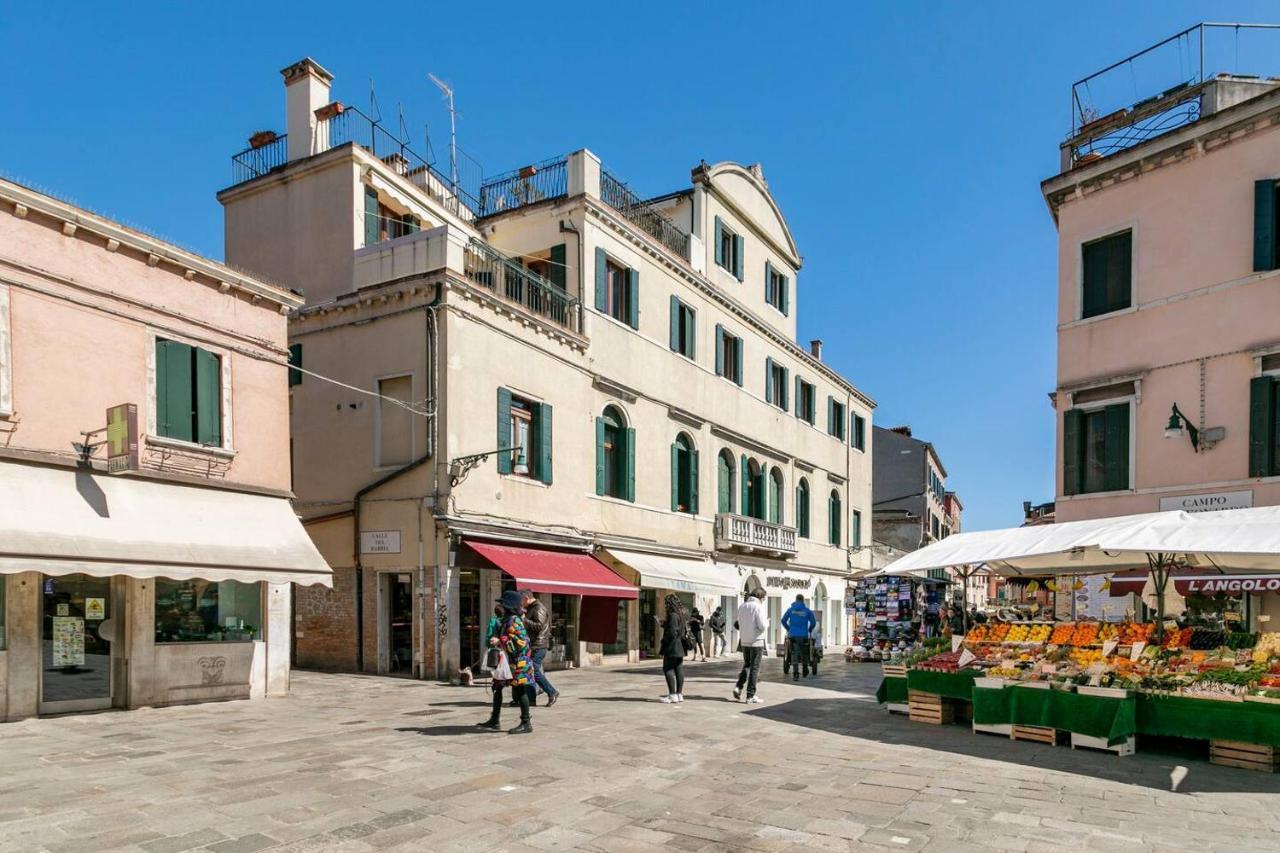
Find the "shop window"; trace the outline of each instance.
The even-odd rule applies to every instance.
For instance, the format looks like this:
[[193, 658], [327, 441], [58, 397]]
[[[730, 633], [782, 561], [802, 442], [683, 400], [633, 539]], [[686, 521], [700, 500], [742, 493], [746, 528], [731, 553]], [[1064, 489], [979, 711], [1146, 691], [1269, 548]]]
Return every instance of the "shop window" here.
[[1128, 308], [1131, 304], [1132, 242], [1132, 231], [1126, 231], [1084, 244], [1082, 248], [1082, 319], [1097, 316]]
[[810, 489], [806, 479], [801, 478], [797, 487], [795, 512], [798, 534], [799, 538], [810, 538]]
[[205, 642], [243, 642], [262, 639], [262, 612], [261, 584], [230, 581], [211, 581], [199, 580], [179, 581], [157, 578], [155, 582], [155, 643]]
[[846, 408], [844, 404], [835, 400], [834, 397], [828, 396], [828, 434], [842, 441], [845, 439], [846, 421]]
[[680, 433], [671, 447], [671, 478], [672, 488], [671, 499], [673, 512], [696, 514], [698, 510], [698, 455], [689, 436], [684, 433]]
[[222, 387], [221, 356], [203, 349], [180, 342], [157, 338], [155, 342], [156, 392], [155, 408], [157, 436], [217, 447], [222, 446]]
[[740, 386], [743, 384], [743, 339], [726, 331], [717, 323], [716, 330], [716, 374], [729, 379]]
[[1090, 410], [1072, 409], [1064, 413], [1063, 483], [1064, 493], [1070, 495], [1129, 489], [1130, 403], [1124, 402]]
[[514, 395], [509, 389], [499, 387], [497, 400], [498, 416], [497, 445], [506, 452], [496, 454], [499, 473], [531, 478], [550, 485], [552, 481], [552, 408], [549, 404], [530, 401]]
[[841, 500], [838, 491], [833, 489], [829, 496], [829, 544], [838, 547], [841, 543], [841, 535], [842, 519]]
[[618, 655], [627, 654], [629, 650], [628, 636], [629, 632], [629, 625], [630, 601], [624, 599], [617, 602], [617, 632], [613, 642], [603, 644], [602, 653], [606, 655]]
[[634, 501], [634, 486], [635, 430], [628, 427], [621, 411], [616, 406], [608, 406], [596, 421], [596, 494]]
[[408, 464], [412, 460], [414, 448], [413, 414], [405, 407], [412, 401], [412, 375], [405, 375], [378, 379], [378, 395], [376, 467], [395, 467]]

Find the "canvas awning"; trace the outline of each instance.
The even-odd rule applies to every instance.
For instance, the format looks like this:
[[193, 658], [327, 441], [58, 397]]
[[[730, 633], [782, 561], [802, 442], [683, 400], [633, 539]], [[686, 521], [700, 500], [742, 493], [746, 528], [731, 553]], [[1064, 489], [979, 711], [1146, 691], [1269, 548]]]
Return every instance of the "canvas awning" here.
[[0, 575], [34, 571], [50, 575], [84, 574], [101, 577], [117, 575], [152, 578], [287, 582], [332, 586], [332, 571], [316, 549], [286, 498], [172, 483], [70, 468], [7, 461], [0, 463]]
[[639, 573], [642, 586], [700, 594], [712, 597], [735, 596], [739, 594], [738, 578], [732, 566], [716, 564], [704, 559], [680, 558], [608, 547], [605, 554]]
[[[1184, 570], [1174, 570], [1170, 575], [1177, 593], [1184, 596], [1193, 594], [1238, 596], [1244, 594], [1280, 593], [1280, 574], [1254, 573], [1241, 574]], [[1116, 573], [1111, 579], [1109, 589], [1111, 596], [1118, 597], [1130, 594], [1142, 594], [1151, 573], [1143, 569]]]
[[519, 587], [542, 593], [590, 596], [620, 599], [636, 599], [639, 591], [589, 554], [548, 549], [469, 541], [468, 547], [513, 578]]

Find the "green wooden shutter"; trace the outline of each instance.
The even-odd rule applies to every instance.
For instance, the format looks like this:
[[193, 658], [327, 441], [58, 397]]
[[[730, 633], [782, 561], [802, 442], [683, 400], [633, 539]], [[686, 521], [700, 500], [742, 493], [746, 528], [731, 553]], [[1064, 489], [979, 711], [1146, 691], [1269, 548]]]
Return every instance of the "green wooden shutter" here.
[[669, 344], [671, 351], [680, 352], [680, 330], [681, 326], [680, 303], [676, 295], [670, 296], [670, 340]]
[[744, 277], [744, 240], [742, 236], [735, 234], [733, 238], [734, 244], [734, 274], [739, 282], [743, 281]]
[[714, 222], [714, 253], [715, 263], [725, 267], [725, 260], [723, 256], [722, 242], [723, 234], [723, 224], [720, 217], [716, 216]]
[[679, 511], [679, 488], [680, 484], [679, 457], [680, 450], [678, 442], [673, 442], [670, 447], [670, 463], [671, 509], [674, 513]]
[[688, 350], [686, 354], [690, 359], [697, 360], [697, 333], [696, 310], [686, 306], [681, 314], [682, 322], [685, 327], [685, 336], [687, 343]]
[[635, 438], [636, 432], [634, 428], [626, 428], [625, 433], [625, 470], [626, 500], [635, 502]]
[[364, 243], [366, 247], [379, 243], [380, 233], [379, 206], [377, 193], [374, 188], [366, 186], [365, 191], [364, 216]]
[[1261, 180], [1255, 182], [1254, 251], [1253, 271], [1265, 271], [1277, 269], [1276, 224], [1276, 180]]
[[566, 289], [567, 274], [566, 259], [566, 245], [562, 243], [551, 246], [550, 250], [549, 281], [562, 290]]
[[772, 275], [772, 266], [770, 261], [766, 260], [764, 279], [764, 291], [765, 297], [767, 304], [770, 300], [770, 295]]
[[790, 377], [789, 368], [784, 367], [782, 372], [783, 376], [782, 386], [780, 390], [780, 406], [784, 411], [788, 411], [790, 407], [789, 399], [790, 387]]
[[1248, 469], [1250, 477], [1261, 477], [1270, 476], [1274, 470], [1275, 420], [1272, 416], [1274, 408], [1275, 382], [1271, 376], [1259, 376], [1250, 380], [1249, 457]]
[[766, 400], [772, 404], [774, 400], [773, 361], [771, 357], [766, 358], [766, 381], [765, 385], [766, 393]]
[[1083, 412], [1077, 409], [1070, 409], [1064, 413], [1063, 468], [1063, 491], [1067, 496], [1081, 493], [1084, 468], [1082, 461], [1083, 421]]
[[1112, 239], [1108, 257], [1109, 274], [1108, 279], [1108, 311], [1120, 310], [1131, 306], [1132, 242], [1132, 232], [1126, 232]]
[[784, 316], [789, 316], [789, 292], [790, 278], [786, 276], [781, 277], [780, 286], [781, 310]]
[[552, 482], [553, 464], [553, 418], [552, 405], [545, 403], [540, 403], [537, 408], [537, 439], [538, 479], [549, 486]]
[[302, 344], [298, 343], [289, 346], [288, 351], [288, 363], [290, 367], [287, 372], [288, 376], [288, 386], [293, 387], [301, 384], [303, 379], [303, 374], [295, 368], [303, 367]]
[[219, 356], [203, 349], [195, 348], [195, 407], [197, 440], [200, 444], [208, 446], [222, 446], [221, 420], [221, 361]]
[[595, 258], [595, 309], [602, 313], [607, 311], [607, 290], [608, 286], [607, 255], [603, 248], [597, 248]]
[[157, 395], [157, 431], [161, 436], [187, 441], [194, 441], [194, 382], [193, 348], [189, 345], [173, 341], [156, 339]]
[[606, 492], [606, 473], [605, 469], [606, 463], [605, 449], [606, 437], [606, 420], [602, 417], [597, 417], [595, 421], [596, 453], [596, 495], [603, 496]]
[[[496, 448], [505, 451], [511, 447], [511, 409], [512, 395], [508, 389], [500, 387], [497, 390], [497, 429]], [[500, 452], [496, 454], [497, 460], [497, 469], [500, 474], [511, 474], [513, 469], [513, 452]]]
[[1083, 277], [1081, 318], [1086, 318], [1106, 313], [1106, 285], [1108, 261], [1108, 253], [1105, 240], [1083, 246], [1082, 251]]
[[743, 339], [735, 336], [734, 341], [735, 353], [736, 357], [735, 364], [735, 373], [734, 380], [739, 386], [743, 386], [743, 365], [744, 361], [743, 348]]
[[627, 295], [628, 301], [627, 310], [628, 324], [634, 329], [638, 329], [639, 305], [639, 270], [629, 268], [627, 272], [628, 282]]
[[693, 514], [697, 514], [699, 510], [699, 478], [700, 474], [699, 463], [699, 452], [695, 449], [689, 451], [689, 473], [690, 481], [689, 485], [690, 501], [689, 511]]
[[827, 427], [829, 435], [835, 435], [835, 402], [833, 397], [829, 395], [828, 398], [828, 405], [827, 409], [828, 419]]
[[751, 508], [749, 504], [750, 492], [750, 478], [748, 462], [748, 458], [743, 453], [739, 469], [740, 491], [739, 515], [747, 516], [751, 514]]
[[1105, 414], [1106, 429], [1104, 450], [1105, 456], [1104, 480], [1107, 491], [1129, 489], [1129, 403], [1122, 403], [1106, 407]]
[[724, 376], [725, 372], [724, 365], [724, 331], [721, 324], [716, 324], [715, 331], [715, 371], [717, 376]]
[[798, 374], [795, 379], [795, 392], [794, 397], [795, 409], [794, 409], [796, 417], [801, 418], [805, 416], [803, 410], [804, 406], [802, 390], [803, 381]]

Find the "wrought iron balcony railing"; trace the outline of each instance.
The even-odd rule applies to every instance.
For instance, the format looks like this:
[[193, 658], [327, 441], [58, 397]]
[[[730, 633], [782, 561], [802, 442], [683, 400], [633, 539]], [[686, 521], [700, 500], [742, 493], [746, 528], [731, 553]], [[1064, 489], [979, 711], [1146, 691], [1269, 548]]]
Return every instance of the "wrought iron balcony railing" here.
[[653, 206], [641, 199], [624, 183], [602, 168], [600, 176], [600, 191], [602, 200], [644, 231], [685, 260], [690, 260], [690, 236], [673, 223]]
[[[252, 146], [232, 156], [232, 177], [234, 185], [266, 174], [274, 169], [284, 165], [287, 161], [287, 134], [283, 134], [262, 145]], [[264, 134], [270, 139], [271, 133]]]
[[464, 258], [464, 271], [467, 278], [474, 283], [488, 289], [502, 299], [519, 305], [536, 315], [547, 319], [576, 333], [581, 333], [581, 308], [579, 300], [570, 296], [566, 291], [481, 242], [473, 240], [466, 247]]
[[568, 180], [567, 157], [561, 156], [514, 170], [487, 180], [480, 186], [478, 215], [482, 217], [512, 210], [546, 200], [566, 197], [568, 190]]
[[781, 524], [728, 513], [719, 513], [716, 522], [716, 548], [766, 552], [771, 554], [789, 556], [797, 553], [797, 532], [795, 528]]

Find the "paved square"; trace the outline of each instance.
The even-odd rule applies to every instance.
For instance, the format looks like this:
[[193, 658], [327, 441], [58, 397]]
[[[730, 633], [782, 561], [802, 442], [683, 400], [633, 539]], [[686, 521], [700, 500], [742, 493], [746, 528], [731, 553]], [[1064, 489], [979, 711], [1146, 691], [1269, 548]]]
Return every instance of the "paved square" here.
[[[991, 851], [1280, 850], [1280, 778], [1203, 762], [1147, 753], [1125, 758], [975, 735], [960, 726], [930, 727], [885, 714], [871, 696], [880, 679], [878, 667], [831, 661], [820, 677], [800, 684], [782, 680], [779, 661], [767, 658], [759, 707], [727, 702], [736, 663], [689, 664], [684, 705], [658, 705], [661, 677], [656, 665], [552, 674], [564, 697], [554, 709], [536, 709], [533, 736], [482, 733], [472, 725], [487, 717], [488, 691], [383, 678], [296, 673], [290, 698], [32, 720], [0, 726], [0, 849], [7, 851], [212, 851], [529, 850], [814, 850]], [[1191, 767], [1182, 794], [1168, 792], [1168, 771], [1179, 762]], [[504, 725], [517, 722], [508, 708]]]

